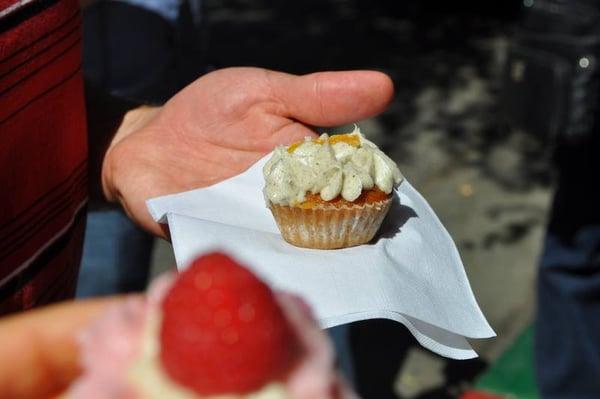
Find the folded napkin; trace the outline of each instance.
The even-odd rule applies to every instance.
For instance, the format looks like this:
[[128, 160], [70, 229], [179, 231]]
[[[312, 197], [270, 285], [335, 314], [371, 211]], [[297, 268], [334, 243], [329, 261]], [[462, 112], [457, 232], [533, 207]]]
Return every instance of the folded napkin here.
[[384, 318], [400, 322], [408, 328], [421, 345], [443, 356], [458, 359], [477, 357], [466, 338], [489, 338], [495, 335], [476, 302], [455, 244], [431, 208], [419, 193], [405, 179], [395, 193], [393, 205], [379, 233], [371, 244], [336, 250], [315, 250], [295, 247], [284, 241], [265, 202], [262, 191], [264, 184], [262, 169], [269, 155], [238, 176], [209, 187], [151, 199], [146, 204], [156, 222], [168, 223], [178, 268], [183, 268], [199, 254], [216, 249], [225, 251], [246, 264], [275, 288], [299, 294], [310, 304], [323, 328], [365, 319]]

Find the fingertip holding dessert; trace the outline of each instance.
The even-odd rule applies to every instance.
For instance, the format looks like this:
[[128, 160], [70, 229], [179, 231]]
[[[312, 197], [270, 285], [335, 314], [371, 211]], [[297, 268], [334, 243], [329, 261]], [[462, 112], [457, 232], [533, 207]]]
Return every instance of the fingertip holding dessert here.
[[80, 345], [83, 373], [64, 397], [78, 399], [130, 399], [134, 398], [171, 399], [356, 399], [355, 395], [335, 370], [335, 357], [331, 346], [301, 300], [290, 294], [273, 291], [253, 273], [228, 256], [217, 252], [200, 257], [178, 276], [168, 275], [156, 280], [145, 298], [135, 297], [117, 305], [83, 331]]
[[330, 136], [325, 133], [316, 139], [307, 138], [302, 142], [276, 148], [272, 156], [262, 169], [265, 179], [264, 195], [267, 205], [272, 213], [284, 240], [295, 246], [318, 249], [337, 249], [365, 244], [373, 239], [390, 208], [394, 189], [402, 182], [403, 178], [396, 164], [373, 143], [363, 136], [357, 125], [352, 133]]

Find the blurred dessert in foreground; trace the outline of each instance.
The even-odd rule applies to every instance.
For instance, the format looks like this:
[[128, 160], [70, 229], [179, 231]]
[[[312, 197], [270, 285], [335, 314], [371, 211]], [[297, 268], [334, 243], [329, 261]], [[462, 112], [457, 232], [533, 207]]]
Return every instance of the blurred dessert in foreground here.
[[303, 399], [357, 399], [335, 370], [333, 349], [326, 336], [317, 325], [304, 302], [290, 294], [273, 292], [251, 272], [224, 254], [213, 253], [199, 258], [178, 276], [169, 275], [158, 279], [145, 298], [133, 298], [111, 309], [82, 333], [81, 342], [83, 374], [72, 386], [66, 398], [126, 398]]
[[403, 178], [396, 164], [373, 143], [365, 138], [357, 126], [352, 133], [330, 136], [323, 134], [317, 139], [308, 138], [303, 142], [295, 143], [287, 147], [278, 147], [263, 169], [266, 184], [264, 190], [265, 198], [283, 237], [287, 242], [300, 247], [323, 249], [335, 249], [365, 244], [374, 237], [391, 205], [393, 189], [400, 184]]

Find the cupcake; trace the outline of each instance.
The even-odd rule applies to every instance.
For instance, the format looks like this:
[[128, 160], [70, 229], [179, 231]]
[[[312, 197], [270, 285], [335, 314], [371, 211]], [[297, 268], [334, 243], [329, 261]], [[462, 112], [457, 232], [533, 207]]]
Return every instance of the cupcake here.
[[263, 168], [265, 180], [264, 194], [268, 207], [272, 213], [284, 239], [295, 246], [319, 249], [332, 249], [350, 247], [367, 243], [373, 239], [391, 205], [393, 192], [403, 179], [397, 165], [374, 144], [362, 135], [356, 125], [352, 133], [330, 136], [323, 134], [317, 139], [306, 138], [303, 142], [295, 143], [287, 147], [278, 147]]
[[188, 269], [176, 277], [172, 275], [161, 278], [154, 283], [146, 297], [132, 298], [111, 309], [82, 333], [80, 342], [83, 373], [64, 397], [76, 399], [140, 399], [144, 398], [177, 399], [350, 399], [357, 398], [334, 369], [334, 353], [327, 338], [314, 321], [307, 306], [292, 294], [275, 293], [247, 269], [222, 253], [213, 253], [197, 259]]

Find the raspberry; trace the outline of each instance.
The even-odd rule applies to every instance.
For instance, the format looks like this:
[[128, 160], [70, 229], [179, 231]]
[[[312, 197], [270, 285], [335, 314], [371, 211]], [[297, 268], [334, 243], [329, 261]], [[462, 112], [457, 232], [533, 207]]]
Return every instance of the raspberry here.
[[272, 291], [254, 275], [228, 256], [221, 253], [212, 253], [196, 259], [188, 269], [181, 273], [162, 303], [163, 319], [160, 333], [161, 347], [160, 357], [166, 373], [174, 380], [201, 395], [212, 395], [234, 393], [243, 394], [257, 390], [272, 381], [281, 380], [293, 366], [294, 361], [298, 358], [300, 345], [283, 312], [276, 302]]

